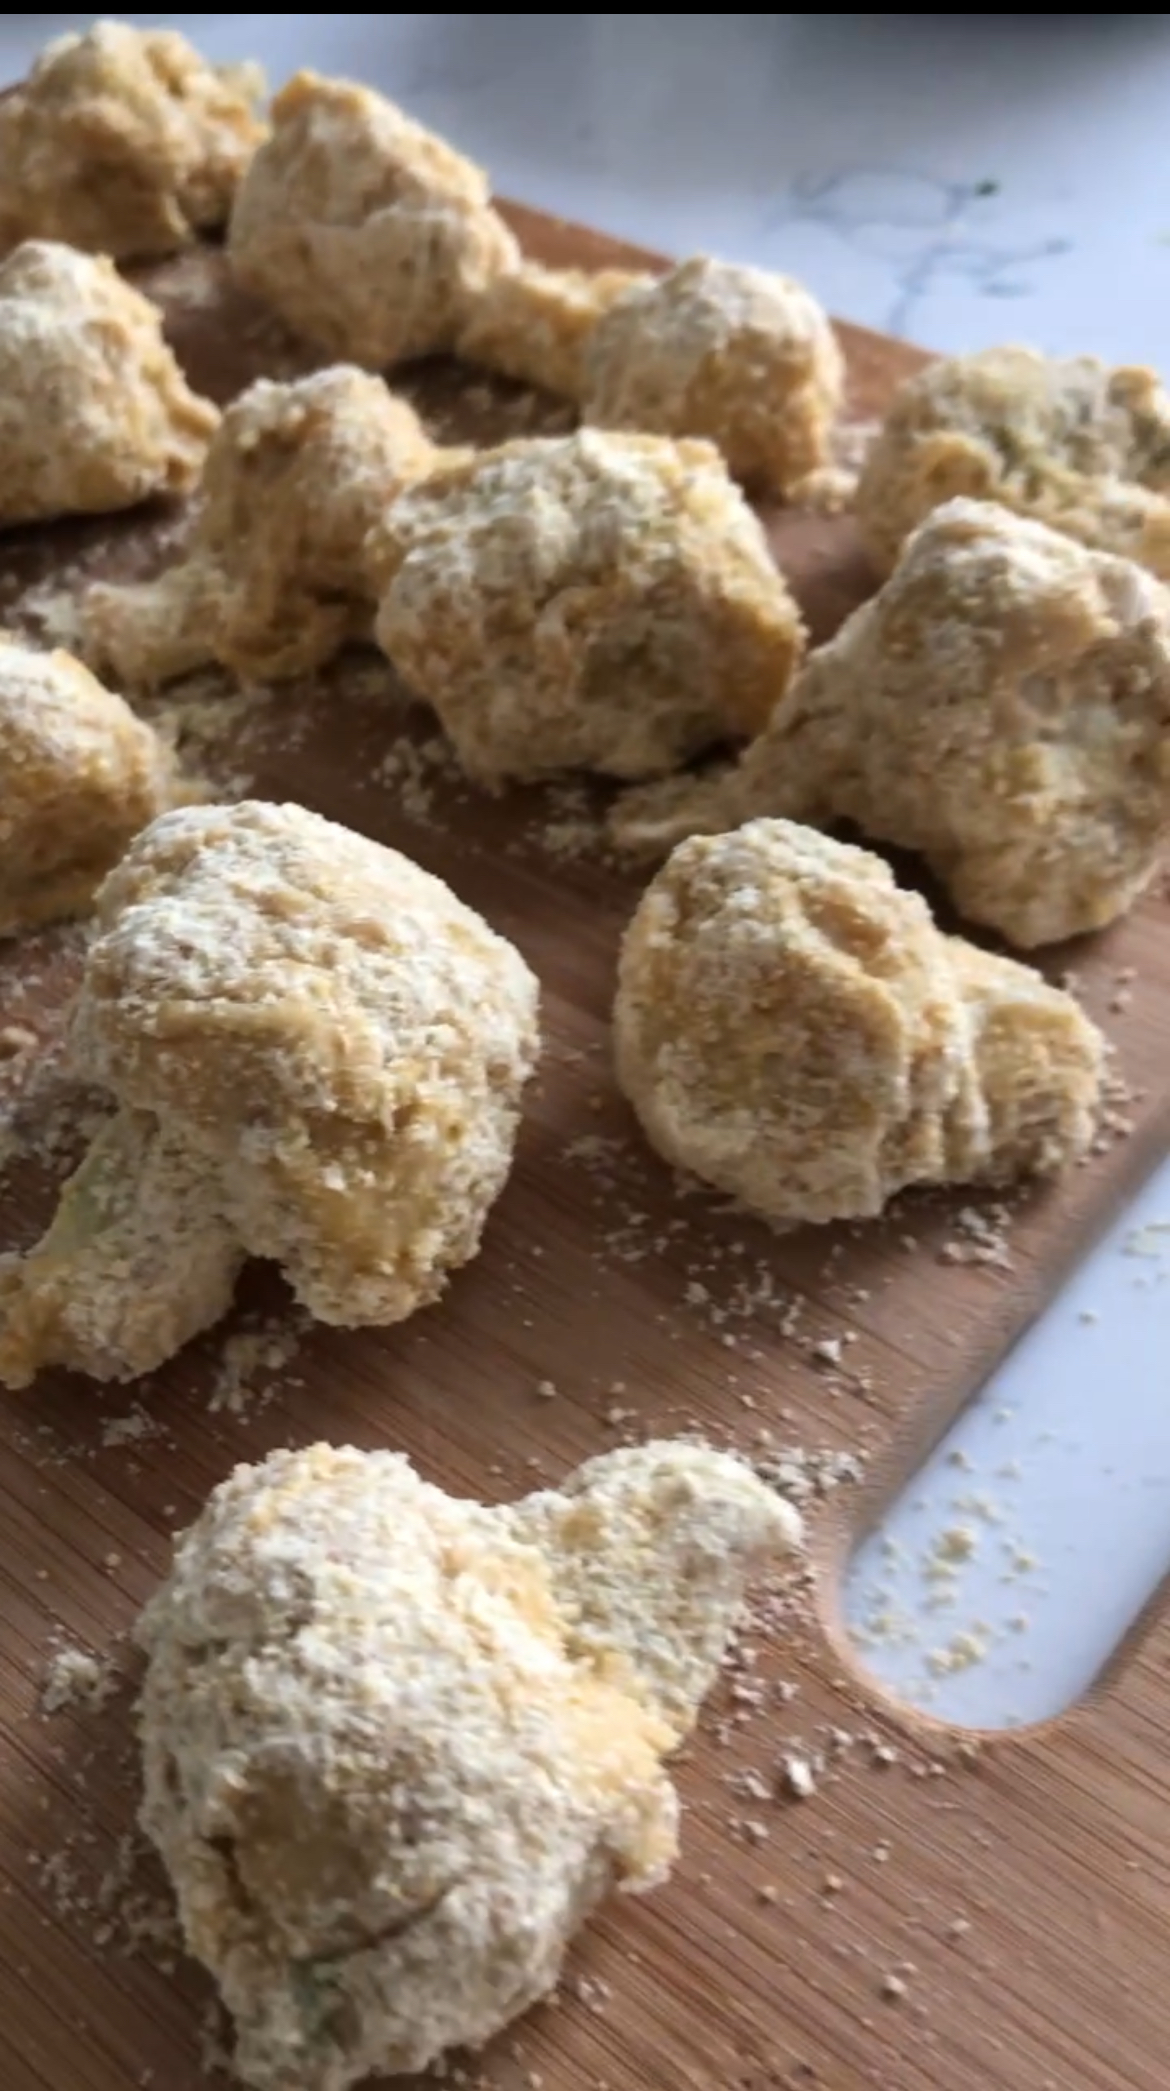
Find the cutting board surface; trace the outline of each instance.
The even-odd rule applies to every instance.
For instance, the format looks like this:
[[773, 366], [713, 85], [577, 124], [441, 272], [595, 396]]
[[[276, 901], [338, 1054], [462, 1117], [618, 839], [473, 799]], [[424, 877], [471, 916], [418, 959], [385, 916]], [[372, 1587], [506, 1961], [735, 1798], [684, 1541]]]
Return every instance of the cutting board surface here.
[[[233, 1319], [141, 1387], [102, 1390], [60, 1375], [0, 1407], [0, 2075], [3, 2091], [195, 2091], [218, 2050], [210, 1984], [175, 1949], [158, 1874], [135, 1842], [134, 1660], [124, 1636], [169, 1561], [169, 1537], [236, 1462], [318, 1438], [405, 1449], [430, 1481], [491, 1500], [526, 1491], [621, 1440], [693, 1429], [754, 1454], [799, 1447], [791, 1463], [815, 1485], [855, 1453], [864, 1471], [808, 1503], [814, 1574], [765, 1597], [680, 1766], [685, 1851], [669, 1887], [611, 1904], [580, 1941], [564, 1991], [469, 2067], [491, 2085], [562, 2091], [758, 2091], [793, 2084], [852, 2091], [1165, 2091], [1170, 2069], [1169, 1626], [1157, 1605], [1088, 1702], [1043, 1730], [977, 1743], [903, 1717], [869, 1692], [840, 1633], [836, 1581], [850, 1543], [1165, 1145], [1164, 1075], [1170, 1019], [1166, 892], [1155, 889], [1123, 926], [1050, 964], [1076, 967], [1085, 1004], [1115, 1041], [1127, 1128], [1061, 1186], [1013, 1203], [1008, 1270], [949, 1261], [961, 1198], [907, 1198], [887, 1223], [784, 1237], [679, 1188], [642, 1142], [609, 1072], [608, 1021], [617, 943], [639, 887], [588, 844], [599, 803], [584, 788], [484, 798], [462, 783], [375, 656], [352, 656], [315, 684], [242, 699], [208, 679], [178, 696], [186, 745], [211, 773], [263, 797], [297, 800], [415, 856], [517, 943], [542, 979], [547, 1045], [512, 1176], [475, 1263], [456, 1277], [443, 1304], [388, 1332], [305, 1328], [270, 1272], [249, 1272]], [[80, 1139], [87, 1101], [20, 1044], [23, 1029], [51, 1047], [79, 964], [80, 935], [66, 930], [0, 949], [0, 1035], [10, 1116], [0, 1246], [33, 1240]], [[311, 360], [229, 284], [210, 249], [143, 274], [194, 385], [224, 401], [255, 375], [291, 376]], [[0, 615], [56, 637], [78, 576], [158, 564], [170, 519], [159, 514], [11, 535], [0, 545]], [[848, 520], [776, 511], [767, 526], [819, 639], [872, 587]], [[439, 429], [479, 439], [567, 425], [566, 414], [467, 373], [429, 369], [408, 387]], [[920, 352], [843, 326], [853, 419], [872, 419]], [[518, 208], [512, 218], [532, 253], [558, 263], [653, 265], [656, 258]], [[84, 1648], [110, 1667], [107, 1703], [43, 1708], [47, 1667], [63, 1648]], [[792, 1797], [782, 1767], [794, 1755], [817, 1765], [814, 1794]]]

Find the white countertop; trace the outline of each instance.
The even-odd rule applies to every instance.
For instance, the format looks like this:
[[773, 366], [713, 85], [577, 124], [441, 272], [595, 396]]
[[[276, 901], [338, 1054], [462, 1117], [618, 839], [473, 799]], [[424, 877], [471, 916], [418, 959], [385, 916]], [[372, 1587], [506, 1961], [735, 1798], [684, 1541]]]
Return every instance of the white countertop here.
[[[948, 350], [1009, 340], [1170, 368], [1170, 18], [1158, 15], [983, 16], [781, 15], [404, 15], [128, 16], [134, 23], [178, 25], [212, 57], [261, 57], [275, 85], [301, 63], [378, 85], [488, 165], [498, 190], [675, 253], [710, 250], [800, 274], [835, 313]], [[892, 1517], [893, 1546], [862, 1551], [848, 1597], [853, 1618], [878, 1627], [866, 1660], [941, 1716], [989, 1725], [1044, 1717], [1081, 1691], [1170, 1560], [1170, 1396], [1166, 1368], [1170, 1331], [1170, 1166], [967, 1416]], [[85, 15], [0, 20], [0, 71], [17, 78], [46, 36], [93, 20]], [[955, 1606], [932, 1612], [940, 1586], [930, 1567], [961, 1528], [971, 1545], [945, 1589]], [[990, 1486], [1003, 1506], [1004, 1529], [977, 1507]]]

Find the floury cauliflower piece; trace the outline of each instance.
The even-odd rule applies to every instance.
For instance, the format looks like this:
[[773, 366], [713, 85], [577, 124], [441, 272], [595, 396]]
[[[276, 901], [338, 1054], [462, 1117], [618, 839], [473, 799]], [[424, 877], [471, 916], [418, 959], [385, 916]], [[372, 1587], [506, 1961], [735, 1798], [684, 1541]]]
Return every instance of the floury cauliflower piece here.
[[1170, 839], [1170, 591], [1134, 563], [1087, 549], [1061, 534], [990, 503], [957, 500], [933, 512], [910, 539], [892, 577], [807, 662], [764, 730], [732, 771], [706, 781], [674, 780], [668, 790], [629, 796], [611, 817], [615, 841], [628, 850], [652, 855], [683, 834], [729, 827], [756, 816], [779, 816], [822, 826], [848, 819], [872, 838], [922, 854], [965, 918], [995, 929], [1024, 950], [1103, 928], [1130, 906], [1152, 877]]
[[797, 281], [771, 272], [699, 256], [681, 263], [662, 276], [635, 283], [600, 316], [584, 347], [583, 419], [595, 426], [707, 439], [720, 450], [733, 477], [751, 487], [787, 498], [799, 493], [803, 481], [828, 462], [830, 437], [844, 394], [844, 362], [832, 325], [816, 299]]
[[348, 641], [370, 636], [375, 596], [363, 557], [367, 533], [398, 493], [449, 455], [433, 446], [411, 405], [391, 393], [381, 379], [351, 367], [336, 366], [289, 383], [257, 380], [228, 408], [207, 456], [193, 530], [180, 560], [154, 579], [135, 583], [96, 583], [82, 599], [87, 650], [131, 686], [152, 687], [214, 660], [245, 680], [274, 680], [318, 668]]
[[919, 895], [899, 889], [882, 859], [786, 821], [759, 819], [731, 832], [683, 841], [643, 896], [623, 941], [614, 1018], [618, 1078], [653, 1146], [666, 1158], [779, 1226], [875, 1216], [908, 1185], [1003, 1181], [1056, 1172], [1083, 1155], [1094, 1133], [1105, 1043], [1074, 1000], [1027, 968], [943, 935]]
[[359, 85], [302, 71], [287, 83], [272, 103], [272, 135], [255, 156], [236, 196], [229, 229], [229, 259], [238, 282], [270, 304], [291, 327], [332, 354], [374, 370], [452, 348], [475, 303], [498, 274], [519, 264], [517, 241], [491, 205], [485, 172], [382, 96]]
[[267, 129], [260, 112], [265, 78], [256, 65], [211, 66], [174, 30], [141, 31], [117, 21], [97, 21], [86, 33], [62, 35], [44, 48], [28, 79], [0, 101], [0, 249], [25, 239], [58, 240], [78, 249], [128, 261], [166, 256], [225, 225], [237, 184]]
[[98, 886], [139, 831], [184, 793], [170, 750], [148, 724], [136, 718], [122, 698], [96, 680], [82, 664], [63, 651], [39, 652], [0, 630], [0, 937], [9, 937], [86, 911]]
[[103, 887], [70, 1035], [73, 1063], [119, 1107], [65, 1191], [43, 1242], [0, 1270], [0, 1380], [20, 1388], [44, 1365], [65, 1365], [105, 1380], [148, 1372], [225, 1309], [240, 1262], [255, 1255], [280, 1264], [299, 1300], [321, 1320], [345, 1326], [394, 1323], [439, 1297], [449, 1272], [476, 1254], [486, 1216], [509, 1172], [522, 1090], [538, 1052], [537, 985], [518, 953], [442, 885], [407, 859], [298, 807], [249, 803], [168, 813], [143, 832]]
[[858, 523], [868, 552], [881, 572], [891, 571], [906, 540], [932, 510], [957, 497], [988, 500], [1065, 533], [1089, 547], [1143, 564], [1164, 580], [1170, 580], [1170, 399], [1155, 372], [1145, 368], [1110, 368], [1093, 357], [1051, 358], [1024, 347], [1000, 347], [934, 361], [902, 384], [864, 463], [855, 496]]
[[121, 511], [156, 495], [181, 495], [195, 485], [220, 417], [216, 406], [192, 392], [163, 337], [159, 311], [120, 277], [111, 262], [47, 242], [28, 241], [0, 264], [0, 526], [49, 521], [63, 516]]
[[489, 787], [580, 768], [629, 779], [664, 774], [709, 744], [758, 732], [786, 687], [805, 640], [799, 611], [769, 552], [762, 528], [710, 444], [586, 430], [570, 437], [517, 440], [437, 471], [393, 503], [368, 540], [368, 560], [381, 591], [375, 636], [411, 689], [433, 706], [467, 774]]
[[140, 1712], [145, 1778], [143, 1820], [174, 1882], [188, 1948], [214, 1973], [237, 2028], [236, 2070], [257, 2091], [342, 2091], [370, 2073], [420, 2071], [455, 2046], [478, 2047], [555, 1986], [569, 1940], [612, 1886], [640, 1892], [664, 1880], [677, 1851], [678, 1803], [664, 1761], [690, 1729], [718, 1671], [753, 1562], [799, 1543], [798, 1515], [733, 1456], [696, 1445], [656, 1443], [591, 1459], [562, 1485], [496, 1509], [453, 1498], [422, 1482], [403, 1455], [317, 1446], [237, 1469], [178, 1543], [173, 1569], [139, 1623], [148, 1665]]

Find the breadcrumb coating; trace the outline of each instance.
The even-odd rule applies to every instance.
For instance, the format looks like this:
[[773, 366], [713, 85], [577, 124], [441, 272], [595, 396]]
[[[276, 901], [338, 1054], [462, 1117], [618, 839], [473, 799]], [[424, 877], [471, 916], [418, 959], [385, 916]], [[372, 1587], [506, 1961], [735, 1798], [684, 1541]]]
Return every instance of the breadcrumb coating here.
[[621, 269], [592, 270], [548, 267], [524, 260], [515, 268], [496, 275], [473, 306], [456, 346], [460, 358], [578, 403], [585, 393], [585, 364], [589, 343], [600, 320], [623, 294], [647, 279]]
[[0, 937], [9, 937], [85, 911], [96, 889], [136, 833], [173, 802], [180, 791], [171, 752], [149, 725], [137, 719], [121, 697], [106, 688], [67, 652], [38, 652], [0, 629]]
[[1170, 581], [1170, 400], [1155, 372], [1144, 368], [1109, 368], [1093, 357], [1049, 358], [1027, 348], [1006, 346], [939, 360], [902, 384], [861, 470], [855, 510], [867, 550], [881, 572], [891, 570], [907, 537], [934, 508], [955, 497], [987, 499], [1061, 531], [1091, 548], [1133, 559]]
[[922, 853], [965, 918], [996, 929], [1018, 948], [1030, 949], [1104, 927], [1129, 907], [1151, 878], [1170, 838], [1170, 592], [1137, 565], [1096, 551], [994, 505], [957, 500], [933, 512], [910, 540], [892, 577], [808, 662], [734, 772], [629, 801], [612, 820], [618, 846], [651, 855], [681, 835], [775, 814], [823, 825], [847, 818], [873, 838]]
[[348, 641], [371, 636], [374, 592], [363, 558], [367, 532], [400, 490], [430, 470], [440, 457], [410, 404], [391, 393], [381, 379], [344, 365], [286, 383], [257, 380], [228, 408], [207, 456], [195, 523], [182, 558], [160, 576], [144, 583], [97, 583], [83, 597], [83, 620], [88, 651], [132, 687], [153, 687], [211, 660], [247, 680], [275, 680], [319, 667]]
[[814, 297], [796, 280], [762, 270], [699, 256], [630, 287], [598, 321], [586, 344], [583, 416], [592, 425], [708, 439], [721, 451], [733, 476], [752, 487], [789, 497], [829, 459], [829, 437], [842, 402], [844, 361], [829, 319]]

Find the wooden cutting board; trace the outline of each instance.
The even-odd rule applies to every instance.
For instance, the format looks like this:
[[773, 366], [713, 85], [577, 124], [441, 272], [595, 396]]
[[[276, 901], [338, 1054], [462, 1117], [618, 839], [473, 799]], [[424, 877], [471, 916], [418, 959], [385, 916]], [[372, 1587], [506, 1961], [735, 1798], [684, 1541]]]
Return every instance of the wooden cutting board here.
[[[295, 798], [416, 856], [518, 943], [544, 982], [547, 1045], [514, 1172], [476, 1264], [457, 1276], [443, 1305], [390, 1332], [301, 1331], [272, 1275], [250, 1272], [236, 1317], [141, 1388], [104, 1390], [61, 1376], [0, 1408], [0, 2079], [5, 2091], [195, 2091], [211, 2045], [210, 1985], [168, 1945], [157, 1876], [134, 1846], [133, 1660], [121, 1638], [168, 1563], [169, 1537], [236, 1462], [319, 1437], [406, 1449], [429, 1480], [492, 1500], [528, 1489], [618, 1440], [693, 1427], [750, 1451], [796, 1445], [806, 1475], [832, 1477], [832, 1452], [858, 1453], [866, 1472], [809, 1507], [815, 1580], [769, 1597], [681, 1765], [685, 1854], [665, 1891], [611, 1905], [581, 1941], [564, 1991], [471, 2067], [492, 2085], [563, 2091], [757, 2091], [795, 2084], [835, 2091], [1164, 2091], [1170, 2072], [1170, 1675], [1170, 1629], [1157, 1606], [1087, 1705], [1036, 1731], [978, 1744], [901, 1716], [871, 1695], [844, 1644], [836, 1579], [853, 1536], [1055, 1287], [1060, 1273], [1166, 1143], [1164, 1078], [1170, 999], [1165, 892], [1154, 892], [1124, 925], [1074, 954], [1087, 1006], [1116, 1041], [1132, 1129], [1068, 1181], [1016, 1207], [1008, 1271], [946, 1261], [959, 1200], [907, 1198], [889, 1224], [780, 1238], [677, 1187], [644, 1146], [611, 1081], [607, 1026], [616, 949], [638, 882], [571, 848], [589, 814], [584, 792], [479, 797], [444, 768], [429, 719], [404, 711], [387, 670], [357, 657], [312, 686], [241, 705], [221, 690], [185, 717], [210, 767], [247, 776], [256, 795]], [[203, 253], [146, 274], [194, 384], [223, 400], [258, 373], [289, 374], [307, 361]], [[28, 620], [30, 597], [51, 631], [78, 571], [132, 571], [158, 559], [165, 518], [144, 517], [7, 537], [0, 553], [0, 611]], [[770, 513], [773, 544], [822, 638], [871, 585], [847, 520]], [[32, 1239], [69, 1157], [69, 1099], [42, 1073], [18, 1113], [18, 1130], [55, 1154], [10, 1157], [0, 1227], [6, 1248]], [[78, 935], [56, 933], [0, 951], [0, 1022], [55, 1040], [78, 963]], [[529, 398], [450, 371], [430, 371], [414, 389], [444, 430], [481, 436], [542, 426]], [[903, 345], [843, 326], [853, 416], [871, 418], [921, 355]], [[531, 252], [555, 263], [654, 265], [655, 258], [518, 208], [511, 214]], [[113, 1663], [109, 1703], [42, 1710], [46, 1663], [65, 1644]], [[793, 1799], [777, 1769], [788, 1752], [824, 1762], [811, 1797]], [[1129, 1009], [1110, 1014], [1119, 975], [1134, 969]], [[843, 1365], [815, 1347], [841, 1337]]]

